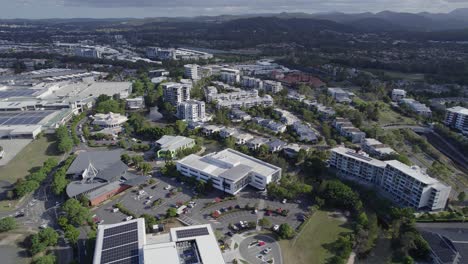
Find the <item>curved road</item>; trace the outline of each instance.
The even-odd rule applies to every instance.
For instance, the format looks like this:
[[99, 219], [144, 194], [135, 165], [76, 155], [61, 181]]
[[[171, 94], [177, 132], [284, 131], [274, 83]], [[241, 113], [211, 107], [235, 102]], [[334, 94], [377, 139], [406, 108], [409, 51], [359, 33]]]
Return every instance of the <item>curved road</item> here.
[[[251, 264], [261, 264], [266, 263], [256, 257], [259, 255], [265, 256], [265, 260], [269, 260], [273, 258], [275, 264], [281, 264], [283, 263], [281, 251], [279, 244], [275, 239], [270, 236], [266, 235], [254, 235], [247, 237], [240, 243], [239, 247], [240, 255]], [[249, 244], [257, 240], [265, 241], [267, 245], [261, 246], [256, 245], [249, 248]], [[270, 247], [271, 251], [267, 254], [262, 255], [262, 251]]]

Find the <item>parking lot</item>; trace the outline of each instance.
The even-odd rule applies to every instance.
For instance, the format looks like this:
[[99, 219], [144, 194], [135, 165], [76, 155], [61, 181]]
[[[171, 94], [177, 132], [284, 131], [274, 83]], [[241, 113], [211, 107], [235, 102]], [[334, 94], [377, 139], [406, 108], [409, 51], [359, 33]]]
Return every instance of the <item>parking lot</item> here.
[[[180, 184], [169, 178], [157, 179], [157, 184], [149, 185], [141, 190], [137, 189], [125, 192], [125, 194], [110, 202], [105, 203], [95, 210], [96, 217], [103, 220], [105, 224], [117, 223], [125, 220], [126, 216], [120, 212], [112, 212], [113, 207], [116, 203], [120, 203], [131, 211], [136, 215], [149, 214], [158, 217], [165, 215], [168, 208], [175, 207], [177, 203], [183, 203], [189, 201], [193, 195], [193, 191], [185, 185]], [[170, 191], [179, 188], [182, 190], [174, 195], [169, 196]], [[153, 206], [152, 205], [155, 200], [161, 200], [160, 204]], [[168, 191], [167, 186], [170, 185], [171, 187]], [[143, 190], [143, 195], [138, 193]]]

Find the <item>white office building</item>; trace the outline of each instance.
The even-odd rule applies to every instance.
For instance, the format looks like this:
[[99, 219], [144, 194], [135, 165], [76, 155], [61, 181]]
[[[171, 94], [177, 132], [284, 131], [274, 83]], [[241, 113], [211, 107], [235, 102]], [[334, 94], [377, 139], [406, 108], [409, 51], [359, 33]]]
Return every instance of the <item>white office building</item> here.
[[270, 182], [277, 182], [281, 177], [281, 168], [231, 149], [226, 149], [216, 153], [208, 154], [202, 157], [194, 154], [188, 156], [182, 159], [177, 162], [177, 170], [183, 175], [205, 181], [211, 180], [215, 188], [231, 194], [236, 194], [248, 185], [250, 185], [263, 191]]
[[406, 94], [407, 94], [405, 90], [399, 89], [393, 89], [392, 91], [391, 98], [392, 96], [392, 101], [398, 102], [405, 98], [406, 98]]
[[463, 107], [458, 106], [447, 109], [446, 116], [444, 122], [447, 126], [460, 130], [463, 134], [467, 134], [468, 136], [468, 109]]
[[181, 83], [170, 82], [162, 84], [163, 90], [163, 101], [168, 102], [174, 106], [177, 106], [177, 104], [186, 101], [190, 100], [190, 92], [192, 88], [192, 84], [187, 82], [188, 83]]
[[[115, 224], [103, 224], [99, 225], [97, 230], [93, 261], [94, 264], [110, 264], [121, 263], [144, 264], [162, 263], [167, 264], [225, 264], [221, 251], [219, 247], [213, 230], [210, 224], [190, 226], [171, 228], [168, 233], [146, 234], [146, 230], [144, 217]], [[156, 230], [160, 228], [153, 228], [153, 230]]]
[[263, 82], [263, 89], [267, 92], [269, 92], [275, 94], [281, 91], [283, 88], [281, 83], [276, 81], [267, 80]]
[[205, 121], [206, 119], [205, 106], [205, 102], [201, 101], [193, 100], [187, 100], [189, 101], [182, 102], [177, 105], [177, 116], [178, 118], [183, 120], [196, 122], [201, 121]]
[[221, 81], [222, 81], [230, 85], [232, 85], [240, 82], [240, 71], [236, 69], [224, 68], [223, 68], [220, 73], [220, 75]]
[[331, 150], [332, 155], [329, 161], [329, 165], [337, 170], [338, 174], [346, 177], [349, 179], [373, 185], [384, 191], [385, 196], [389, 197], [396, 203], [402, 206], [411, 207], [417, 210], [428, 210], [435, 211], [444, 209], [451, 190], [451, 187], [445, 185], [433, 178], [429, 176], [417, 166], [408, 166], [396, 160], [386, 161], [381, 161], [370, 157], [364, 153], [342, 147], [338, 147]]

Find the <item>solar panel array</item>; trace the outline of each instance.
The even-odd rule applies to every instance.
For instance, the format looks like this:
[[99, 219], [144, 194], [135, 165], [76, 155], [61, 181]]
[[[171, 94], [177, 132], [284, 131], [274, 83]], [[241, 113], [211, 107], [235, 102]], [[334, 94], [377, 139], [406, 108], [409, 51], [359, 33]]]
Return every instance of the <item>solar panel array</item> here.
[[103, 264], [107, 263], [118, 264], [139, 264], [138, 229], [138, 222], [133, 222], [127, 224], [111, 228], [105, 229], [104, 232], [103, 242], [101, 256], [101, 263]]
[[43, 119], [55, 111], [26, 111], [24, 112], [8, 112], [0, 113], [0, 125], [35, 125], [37, 124]]
[[176, 234], [179, 239], [183, 238], [200, 236], [207, 235], [209, 235], [208, 229], [205, 227], [201, 227], [203, 228], [197, 228], [181, 230], [177, 230], [176, 233]]
[[17, 89], [15, 90], [8, 90], [0, 91], [0, 98], [6, 98], [13, 97], [30, 96], [34, 93], [38, 91], [30, 89]]

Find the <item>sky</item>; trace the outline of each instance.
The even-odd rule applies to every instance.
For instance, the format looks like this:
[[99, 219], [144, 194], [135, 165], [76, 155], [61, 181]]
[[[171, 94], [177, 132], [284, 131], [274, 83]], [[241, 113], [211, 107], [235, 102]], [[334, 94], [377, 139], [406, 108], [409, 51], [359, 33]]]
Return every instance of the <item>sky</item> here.
[[445, 13], [457, 8], [468, 7], [468, 0], [0, 0], [0, 19], [21, 18], [74, 18], [85, 17], [89, 18], [156, 17], [192, 16], [209, 15], [266, 13], [295, 12], [317, 13], [324, 12], [344, 12], [349, 13], [368, 12], [377, 12], [387, 10], [417, 13], [423, 11], [438, 13]]

